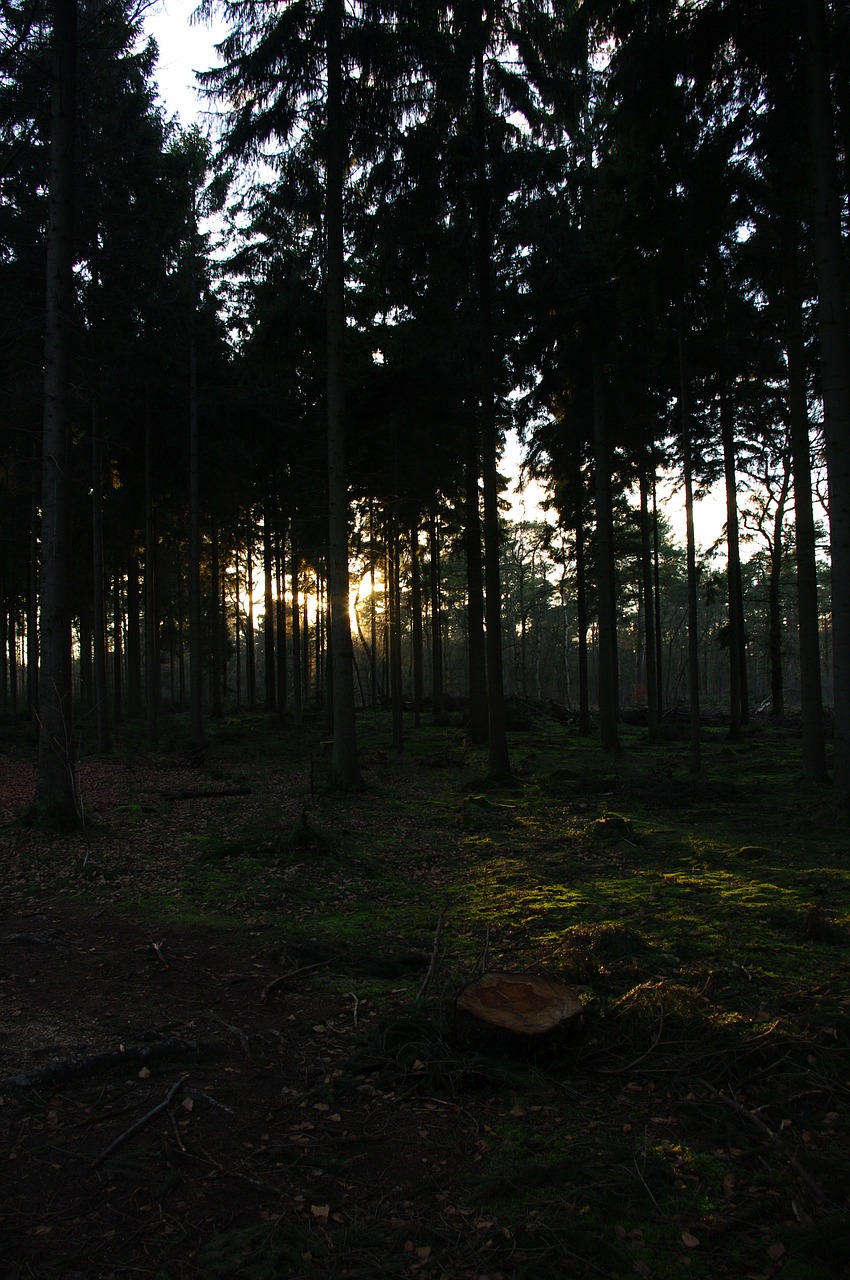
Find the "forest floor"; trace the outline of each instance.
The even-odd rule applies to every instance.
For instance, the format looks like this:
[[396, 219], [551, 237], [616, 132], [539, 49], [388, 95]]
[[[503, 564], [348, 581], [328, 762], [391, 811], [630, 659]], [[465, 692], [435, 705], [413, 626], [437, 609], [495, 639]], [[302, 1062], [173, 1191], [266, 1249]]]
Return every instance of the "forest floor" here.
[[[188, 764], [183, 717], [165, 720], [161, 750], [144, 752], [127, 732], [113, 757], [83, 756], [79, 773], [87, 827], [77, 836], [44, 835], [20, 824], [33, 788], [32, 748], [19, 724], [0, 725], [0, 1252], [3, 1280], [158, 1280], [413, 1277], [470, 1280], [622, 1275], [807, 1280], [850, 1276], [850, 831], [830, 816], [828, 795], [799, 777], [798, 742], [787, 726], [752, 725], [739, 745], [706, 729], [704, 774], [688, 777], [686, 741], [650, 749], [641, 730], [624, 730], [624, 754], [613, 760], [571, 729], [534, 714], [511, 737], [514, 785], [494, 789], [459, 726], [411, 728], [403, 755], [390, 752], [387, 718], [361, 720], [365, 791], [344, 797], [323, 791], [327, 744], [306, 730], [300, 743], [259, 714], [213, 724], [204, 763]], [[575, 986], [585, 1007], [580, 1030], [544, 1052], [512, 1054], [456, 1041], [452, 999], [483, 967], [544, 974]]]

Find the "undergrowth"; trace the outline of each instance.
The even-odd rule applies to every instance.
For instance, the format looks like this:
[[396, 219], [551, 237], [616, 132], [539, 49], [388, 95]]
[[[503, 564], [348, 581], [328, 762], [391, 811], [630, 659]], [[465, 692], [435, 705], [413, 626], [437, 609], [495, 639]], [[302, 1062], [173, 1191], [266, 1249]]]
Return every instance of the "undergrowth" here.
[[[321, 963], [325, 984], [385, 1007], [360, 1037], [348, 1071], [376, 1088], [452, 1102], [475, 1120], [476, 1141], [464, 1177], [446, 1191], [447, 1203], [490, 1224], [492, 1274], [528, 1277], [640, 1274], [648, 1277], [784, 1275], [789, 1280], [848, 1275], [849, 1005], [846, 982], [850, 921], [847, 823], [833, 818], [826, 794], [799, 777], [799, 744], [765, 723], [732, 747], [721, 730], [704, 731], [704, 774], [690, 778], [686, 746], [673, 742], [652, 748], [639, 730], [623, 729], [624, 752], [614, 759], [570, 729], [540, 718], [511, 740], [517, 776], [509, 788], [488, 785], [481, 753], [465, 742], [457, 726], [411, 729], [403, 757], [392, 753], [388, 719], [365, 715], [359, 728], [367, 790], [344, 798], [324, 789], [322, 743], [307, 731], [282, 743], [268, 719], [245, 716], [211, 727], [205, 780], [250, 778], [253, 799], [174, 833], [182, 875], [171, 884], [135, 872], [121, 888], [124, 908], [227, 924], [277, 949], [284, 967]], [[457, 1045], [451, 1012], [456, 991], [484, 968], [537, 972], [577, 987], [585, 1009], [581, 1030], [553, 1052], [504, 1059]], [[278, 1224], [209, 1239], [201, 1258], [208, 1276], [330, 1275], [334, 1266], [299, 1229]], [[67, 892], [115, 893], [115, 866], [99, 874], [65, 873]], [[136, 831], [155, 800], [136, 796], [108, 820]], [[283, 808], [274, 798], [275, 778], [298, 778]], [[352, 1256], [371, 1247], [351, 1226]], [[180, 751], [182, 725], [174, 722], [173, 750]], [[256, 1259], [256, 1232], [268, 1238]]]

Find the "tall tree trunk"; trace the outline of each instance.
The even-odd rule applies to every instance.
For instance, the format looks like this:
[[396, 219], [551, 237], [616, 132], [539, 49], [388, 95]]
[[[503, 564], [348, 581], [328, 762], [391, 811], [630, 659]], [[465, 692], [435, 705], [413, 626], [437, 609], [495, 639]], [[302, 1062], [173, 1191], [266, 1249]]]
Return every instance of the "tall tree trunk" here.
[[736, 468], [733, 415], [725, 380], [720, 386], [720, 418], [725, 477], [729, 632], [729, 655], [730, 741], [737, 742], [741, 740], [743, 702], [746, 697], [745, 654], [743, 627], [743, 599], [740, 558]]
[[484, 598], [481, 544], [481, 523], [479, 499], [479, 459], [477, 421], [471, 405], [467, 405], [465, 483], [465, 522], [464, 537], [466, 556], [467, 598], [467, 642], [470, 713], [469, 733], [471, 741], [478, 746], [488, 740], [488, 722], [486, 656], [484, 632]]
[[154, 749], [158, 746], [158, 719], [160, 695], [160, 684], [156, 581], [156, 546], [153, 495], [152, 433], [149, 419], [146, 426], [145, 457], [145, 549], [144, 572], [145, 620], [145, 689], [147, 740], [149, 748]]
[[410, 531], [411, 563], [411, 637], [413, 681], [414, 724], [418, 728], [420, 724], [423, 695], [423, 631], [421, 571], [418, 522], [414, 521]]
[[276, 522], [275, 535], [275, 570], [276, 600], [275, 621], [276, 643], [276, 661], [275, 672], [277, 697], [276, 701], [279, 723], [283, 722], [287, 704], [287, 614], [285, 590], [285, 535]]
[[394, 750], [401, 753], [404, 744], [400, 605], [400, 540], [397, 518], [394, 509], [387, 514], [387, 559], [386, 566], [389, 591], [389, 647], [390, 669], [390, 696]]
[[[199, 750], [204, 746], [205, 737], [203, 717], [203, 654], [201, 596], [200, 470], [198, 368], [197, 339], [194, 331], [196, 319], [194, 256], [195, 250], [193, 224], [192, 245], [192, 328], [189, 356], [189, 550], [188, 578], [190, 685], [190, 732], [192, 745]], [[183, 692], [181, 679], [181, 708]], [[195, 211], [193, 206], [192, 216], [194, 221]]]
[[438, 531], [436, 501], [431, 506], [429, 517], [430, 593], [431, 641], [432, 665], [432, 693], [433, 715], [435, 720], [441, 719], [444, 713], [443, 656], [442, 629], [440, 552]]
[[92, 485], [92, 554], [93, 591], [94, 663], [94, 696], [96, 715], [98, 749], [100, 753], [109, 753], [112, 749], [112, 738], [109, 711], [107, 668], [105, 587], [103, 541], [102, 441], [97, 399], [94, 398], [91, 407]]
[[235, 552], [235, 582], [234, 591], [235, 597], [234, 604], [235, 678], [236, 708], [240, 709], [242, 700], [241, 695], [241, 637], [242, 633], [240, 563], [238, 546]]
[[301, 614], [299, 600], [299, 560], [293, 527], [290, 538], [292, 617], [292, 673], [293, 701], [293, 720], [297, 736], [300, 731], [302, 720], [303, 690], [303, 670], [301, 628]]
[[314, 632], [315, 650], [315, 696], [318, 707], [325, 705], [328, 712], [326, 719], [328, 731], [333, 733], [333, 693], [332, 622], [328, 615], [331, 605], [327, 590], [327, 581], [320, 571], [317, 575], [317, 612]]
[[370, 585], [370, 642], [369, 649], [370, 671], [370, 704], [373, 710], [377, 710], [378, 702], [378, 665], [376, 589], [376, 573], [377, 557], [375, 533], [374, 503], [370, 498], [369, 507], [369, 563]]
[[663, 718], [664, 708], [663, 683], [663, 653], [661, 607], [659, 525], [657, 507], [657, 489], [655, 465], [653, 465], [652, 474], [652, 529], [653, 551], [653, 579], [655, 602], [655, 637], [657, 681], [658, 687], [658, 716], [660, 725]]
[[785, 218], [783, 242], [784, 319], [788, 380], [788, 399], [794, 492], [796, 563], [802, 742], [802, 767], [804, 776], [822, 783], [828, 780], [826, 757], [820, 657], [815, 525], [812, 498], [810, 428], [807, 409], [806, 362], [799, 287], [796, 219]]
[[8, 709], [8, 674], [7, 659], [8, 651], [7, 647], [8, 641], [8, 605], [5, 587], [6, 566], [4, 557], [0, 554], [0, 714], [5, 715]]
[[783, 460], [784, 469], [774, 517], [770, 553], [770, 566], [768, 599], [769, 617], [769, 644], [771, 675], [771, 716], [780, 719], [784, 714], [784, 697], [781, 598], [781, 578], [784, 536], [784, 516], [791, 479], [790, 458], [786, 456]]
[[613, 557], [612, 552], [613, 534], [611, 490], [611, 457], [608, 433], [602, 363], [597, 353], [593, 356], [594, 454], [596, 523], [596, 552], [595, 561], [597, 578], [599, 651], [599, 705], [601, 744], [605, 752], [619, 752], [621, 748], [617, 729], [616, 672], [617, 625], [612, 571]]
[[30, 493], [30, 539], [27, 592], [27, 700], [33, 725], [37, 728], [39, 699], [38, 688], [39, 666], [38, 599], [40, 515], [39, 507], [41, 468], [37, 441], [33, 440], [32, 471]]
[[74, 299], [73, 260], [77, 23], [77, 0], [52, 0], [53, 44], [46, 285], [44, 414], [42, 444], [42, 563], [40, 587], [41, 667], [39, 686], [39, 740], [35, 793], [30, 812], [31, 821], [40, 826], [70, 828], [80, 825], [73, 746], [71, 621], [71, 550], [69, 532], [68, 466], [68, 406], [70, 342]]
[[246, 547], [246, 586], [247, 600], [245, 642], [246, 693], [248, 708], [254, 710], [256, 703], [256, 669], [253, 595], [254, 587], [253, 530], [253, 514], [249, 512]]
[[8, 662], [10, 697], [10, 710], [13, 716], [17, 714], [18, 706], [18, 675], [17, 650], [16, 611], [12, 602], [8, 615]]
[[220, 572], [218, 514], [214, 508], [211, 517], [210, 562], [210, 589], [209, 596], [211, 651], [211, 715], [217, 719], [222, 716], [222, 689], [223, 647]]
[[475, 58], [476, 171], [476, 251], [479, 340], [479, 403], [484, 515], [484, 552], [488, 733], [488, 772], [496, 780], [508, 779], [511, 775], [507, 738], [503, 669], [500, 564], [500, 538], [498, 504], [498, 455], [495, 396], [495, 363], [493, 321], [493, 274], [484, 77], [484, 48], [487, 37], [488, 7], [483, 8], [480, 39]]
[[120, 573], [116, 571], [113, 576], [113, 606], [112, 611], [113, 667], [113, 720], [115, 724], [120, 724], [123, 718], [123, 667], [124, 661], [122, 627], [122, 578]]
[[327, 37], [326, 200], [325, 224], [327, 345], [328, 498], [329, 510], [328, 570], [332, 638], [331, 642], [333, 726], [332, 783], [342, 791], [361, 788], [362, 784], [357, 752], [352, 638], [350, 626], [348, 520], [349, 511], [346, 456], [344, 392], [345, 290], [343, 199], [346, 150], [342, 86], [342, 32], [344, 16], [344, 0], [325, 0]]
[[128, 709], [131, 717], [139, 717], [142, 709], [142, 663], [141, 618], [139, 579], [139, 564], [138, 555], [134, 553], [129, 558], [127, 565], [126, 609], [127, 613], [127, 687]]
[[273, 570], [272, 504], [268, 500], [265, 506], [263, 520], [264, 613], [263, 629], [264, 645], [265, 699], [265, 707], [268, 712], [274, 711], [276, 704], [275, 618], [274, 617]]
[[587, 562], [584, 520], [584, 484], [580, 453], [577, 452], [574, 477], [575, 483], [574, 524], [576, 580], [576, 617], [578, 656], [579, 705], [579, 734], [589, 735], [591, 730], [590, 712], [588, 653], [588, 631], [589, 623], [587, 593]]
[[692, 775], [701, 772], [701, 738], [699, 672], [698, 601], [693, 496], [692, 425], [688, 354], [682, 303], [679, 304], [677, 319], [680, 390], [679, 395], [682, 438], [686, 515], [686, 539], [688, 622], [688, 674], [690, 741], [690, 768]]
[[832, 578], [832, 632], [834, 711], [833, 796], [836, 807], [843, 812], [850, 810], [850, 352], [844, 272], [845, 264], [837, 183], [835, 146], [827, 48], [824, 0], [803, 0], [807, 54], [807, 82], [812, 169], [813, 227], [817, 271], [818, 307], [825, 448], [829, 489]]
[[658, 678], [655, 639], [655, 595], [653, 587], [651, 526], [649, 508], [649, 485], [647, 473], [647, 464], [653, 453], [650, 447], [641, 454], [640, 479], [641, 574], [647, 699], [648, 729], [649, 742], [655, 743], [659, 740], [660, 728], [658, 713]]
[[92, 645], [93, 641], [93, 616], [90, 602], [86, 602], [79, 610], [78, 637], [79, 662], [78, 666], [79, 688], [79, 700], [86, 713], [90, 713], [94, 706]]
[[175, 564], [177, 599], [177, 607], [176, 612], [178, 691], [176, 702], [174, 692], [174, 655], [173, 642], [170, 647], [171, 703], [172, 709], [176, 706], [179, 711], [183, 711], [186, 704], [186, 681], [185, 646], [184, 642], [185, 632], [184, 621], [186, 614], [183, 590], [184, 582], [181, 548], [179, 544], [175, 547]]

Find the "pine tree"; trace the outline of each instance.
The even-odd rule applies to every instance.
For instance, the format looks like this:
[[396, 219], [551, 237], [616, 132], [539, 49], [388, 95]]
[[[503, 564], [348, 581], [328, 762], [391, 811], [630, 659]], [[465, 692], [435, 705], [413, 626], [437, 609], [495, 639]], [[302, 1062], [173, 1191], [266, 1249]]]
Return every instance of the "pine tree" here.
[[52, 7], [53, 70], [52, 75], [48, 233], [47, 238], [47, 294], [44, 361], [45, 370], [41, 513], [42, 562], [40, 580], [41, 668], [39, 686], [39, 748], [35, 795], [31, 810], [32, 821], [41, 826], [74, 827], [81, 821], [77, 792], [73, 740], [71, 658], [71, 546], [69, 524], [68, 400], [72, 318], [74, 311], [73, 250], [78, 8], [75, 0], [54, 0]]

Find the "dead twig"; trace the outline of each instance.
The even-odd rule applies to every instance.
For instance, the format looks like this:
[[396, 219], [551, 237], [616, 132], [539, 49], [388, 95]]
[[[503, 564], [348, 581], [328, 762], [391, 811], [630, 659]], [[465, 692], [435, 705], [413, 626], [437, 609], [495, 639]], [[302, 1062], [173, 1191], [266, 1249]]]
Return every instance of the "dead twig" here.
[[180, 1150], [185, 1154], [187, 1149], [181, 1137], [173, 1111], [168, 1112], [171, 1125], [174, 1133], [175, 1139]]
[[306, 972], [314, 970], [321, 967], [327, 967], [331, 962], [331, 960], [326, 960], [297, 968], [277, 977], [267, 984], [260, 996], [260, 1003], [266, 1003], [270, 994], [278, 987], [294, 977]]
[[248, 1037], [236, 1026], [225, 1021], [215, 1014], [211, 1012], [208, 1016], [229, 1032], [238, 1038], [242, 1046], [246, 1058], [250, 1058], [250, 1047]]
[[485, 937], [480, 957], [476, 967], [476, 971], [479, 977], [483, 977], [487, 969], [489, 957], [490, 933], [490, 925], [488, 921], [486, 926]]
[[722, 1093], [701, 1077], [699, 1083], [711, 1096], [722, 1102], [763, 1134], [777, 1151], [788, 1163], [795, 1174], [820, 1204], [826, 1203], [828, 1198], [824, 1190], [800, 1163], [796, 1156], [786, 1148], [778, 1136], [760, 1117], [733, 1098]]
[[187, 1150], [186, 1154], [196, 1159], [203, 1159], [212, 1166], [217, 1172], [245, 1182], [261, 1190], [280, 1197], [280, 1189], [260, 1180], [243, 1173], [239, 1170], [227, 1167], [213, 1157], [200, 1143], [196, 1143], [198, 1149], [201, 1153], [200, 1157]]
[[450, 904], [446, 904], [440, 913], [436, 927], [433, 946], [429, 964], [425, 977], [417, 993], [416, 1000], [422, 999], [429, 989], [435, 973], [439, 952], [440, 941], [444, 920]]
[[164, 1100], [158, 1104], [138, 1120], [120, 1135], [98, 1156], [93, 1160], [93, 1165], [97, 1167], [126, 1142], [134, 1134], [151, 1120], [168, 1108], [173, 1099], [184, 1084], [184, 1077], [180, 1077], [172, 1086]]
[[224, 1111], [231, 1116], [236, 1116], [236, 1112], [227, 1105], [220, 1102], [210, 1094], [202, 1090], [192, 1089], [187, 1088], [185, 1092], [188, 1097]]
[[664, 1022], [664, 1009], [663, 1002], [660, 1002], [659, 1020], [658, 1027], [654, 1040], [647, 1050], [637, 1058], [625, 1066], [616, 1068], [598, 1068], [599, 1074], [610, 1074], [614, 1075], [629, 1072], [652, 1054], [659, 1043], [662, 1034]]
[[118, 1049], [95, 1053], [90, 1056], [56, 1060], [4, 1080], [0, 1084], [1, 1088], [27, 1091], [44, 1086], [56, 1087], [74, 1079], [91, 1077], [119, 1068], [127, 1070], [133, 1067], [140, 1067], [170, 1056], [209, 1056], [221, 1049], [219, 1045], [172, 1037], [151, 1043], [128, 1044]]

